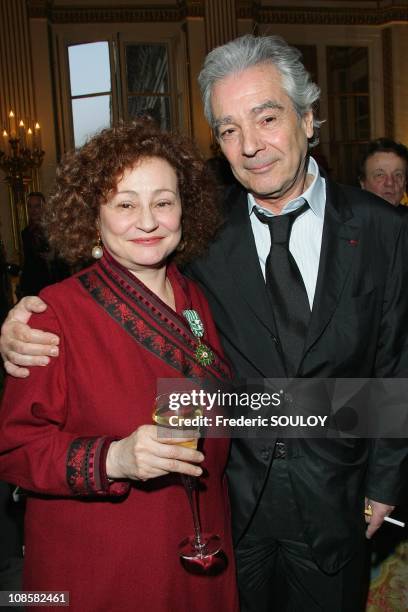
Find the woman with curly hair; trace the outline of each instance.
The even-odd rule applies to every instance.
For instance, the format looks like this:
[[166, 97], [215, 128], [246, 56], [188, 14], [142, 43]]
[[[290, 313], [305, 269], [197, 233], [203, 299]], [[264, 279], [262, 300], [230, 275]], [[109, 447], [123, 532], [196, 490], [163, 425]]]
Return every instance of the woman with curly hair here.
[[[148, 122], [141, 121], [101, 131], [79, 150], [67, 155], [58, 169], [54, 191], [47, 204], [45, 219], [50, 242], [69, 263], [76, 264], [90, 259], [91, 251], [97, 262], [65, 281], [42, 290], [41, 297], [47, 304], [46, 312], [34, 316], [32, 324], [60, 337], [59, 358], [45, 368], [34, 369], [29, 379], [11, 379], [7, 382], [0, 419], [0, 477], [29, 491], [26, 511], [24, 589], [38, 591], [70, 591], [70, 609], [77, 611], [205, 612], [238, 609], [224, 469], [228, 452], [227, 440], [205, 439], [201, 451], [175, 444], [158, 436], [157, 426], [151, 423], [158, 378], [195, 378], [228, 379], [229, 373], [206, 302], [198, 287], [182, 276], [175, 264], [202, 254], [220, 223], [211, 182], [193, 146], [180, 137], [162, 133]], [[230, 564], [216, 577], [188, 573], [176, 557], [179, 542], [192, 531], [190, 510], [178, 473], [196, 476], [205, 473], [205, 485], [199, 496], [204, 531], [220, 534]], [[204, 330], [204, 339], [196, 337], [185, 312], [193, 312]], [[202, 359], [196, 348], [205, 343], [210, 359]]]

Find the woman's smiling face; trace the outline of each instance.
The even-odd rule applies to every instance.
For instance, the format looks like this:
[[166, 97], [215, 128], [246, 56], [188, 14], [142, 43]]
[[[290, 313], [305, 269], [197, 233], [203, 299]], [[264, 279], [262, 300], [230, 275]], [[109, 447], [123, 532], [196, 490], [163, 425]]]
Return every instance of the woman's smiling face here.
[[134, 273], [153, 268], [165, 267], [167, 259], [180, 242], [182, 230], [181, 225], [182, 209], [176, 172], [168, 162], [160, 157], [144, 158], [131, 168], [127, 169], [117, 184], [116, 190], [100, 208], [99, 227], [103, 245], [117, 261]]

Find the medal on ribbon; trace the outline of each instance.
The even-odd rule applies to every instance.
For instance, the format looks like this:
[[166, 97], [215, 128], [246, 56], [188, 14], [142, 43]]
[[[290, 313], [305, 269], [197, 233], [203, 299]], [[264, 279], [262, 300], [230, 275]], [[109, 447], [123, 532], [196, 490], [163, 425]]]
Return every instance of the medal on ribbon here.
[[198, 363], [203, 366], [207, 366], [212, 364], [214, 360], [214, 354], [212, 350], [201, 341], [201, 339], [204, 335], [204, 326], [198, 314], [195, 310], [184, 310], [183, 315], [186, 319], [194, 336], [198, 339], [198, 345], [195, 352], [195, 357]]

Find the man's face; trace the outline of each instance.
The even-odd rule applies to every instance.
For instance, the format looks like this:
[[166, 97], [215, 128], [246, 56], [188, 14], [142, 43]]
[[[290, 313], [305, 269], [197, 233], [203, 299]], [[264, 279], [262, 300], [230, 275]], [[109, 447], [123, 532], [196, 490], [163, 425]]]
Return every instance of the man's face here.
[[365, 163], [365, 178], [359, 182], [362, 188], [378, 195], [394, 206], [398, 206], [402, 198], [406, 188], [406, 178], [407, 168], [405, 160], [392, 152], [377, 152], [368, 158]]
[[35, 224], [38, 223], [41, 219], [43, 204], [43, 199], [39, 196], [30, 196], [27, 201], [27, 208], [29, 220], [30, 222]]
[[260, 203], [267, 207], [280, 208], [287, 202], [302, 193], [304, 185], [305, 160], [308, 148], [308, 140], [313, 134], [313, 115], [311, 111], [299, 118], [290, 99], [282, 87], [281, 76], [277, 69], [270, 64], [262, 64], [228, 76], [215, 83], [211, 98], [212, 111], [215, 119], [217, 137], [222, 151], [230, 163], [233, 173], [238, 180], [256, 199]]

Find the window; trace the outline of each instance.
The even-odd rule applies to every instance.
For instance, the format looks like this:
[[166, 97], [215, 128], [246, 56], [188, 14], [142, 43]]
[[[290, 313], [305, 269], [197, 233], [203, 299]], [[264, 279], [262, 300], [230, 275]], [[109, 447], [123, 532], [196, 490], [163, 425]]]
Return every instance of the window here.
[[318, 75], [318, 70], [317, 49], [315, 45], [302, 45], [296, 44], [294, 45], [302, 54], [301, 60], [305, 67], [308, 72], [310, 73], [312, 81], [317, 83], [319, 82]]
[[171, 105], [169, 81], [168, 54], [166, 44], [127, 44], [125, 48], [127, 118], [135, 118], [145, 113], [149, 114], [160, 124], [163, 129], [171, 129]]
[[370, 120], [368, 50], [366, 47], [327, 47], [328, 91], [330, 130], [330, 157], [336, 179], [349, 184], [356, 184], [358, 163], [367, 143], [370, 139]]
[[[171, 129], [173, 123], [169, 73], [168, 50], [167, 45], [162, 43], [152, 44], [121, 43], [121, 52], [116, 63], [111, 61], [115, 48], [115, 43], [106, 41], [68, 45], [68, 56], [70, 87], [70, 105], [74, 145], [79, 148], [88, 137], [120, 118], [133, 119], [145, 114], [151, 115], [163, 129]], [[119, 93], [113, 101], [112, 88]]]
[[75, 147], [81, 146], [90, 135], [103, 128], [111, 125], [112, 119], [112, 94], [109, 43], [107, 41], [73, 45], [68, 47], [71, 107]]

